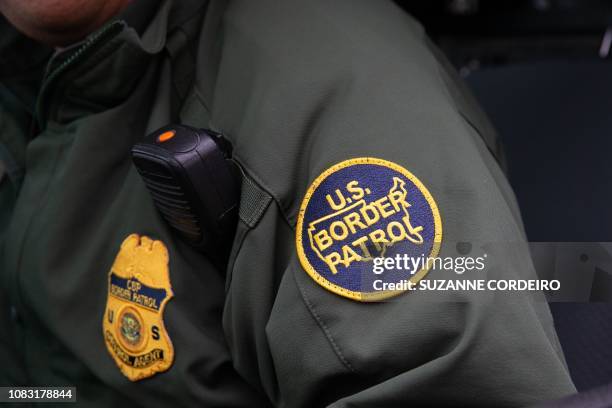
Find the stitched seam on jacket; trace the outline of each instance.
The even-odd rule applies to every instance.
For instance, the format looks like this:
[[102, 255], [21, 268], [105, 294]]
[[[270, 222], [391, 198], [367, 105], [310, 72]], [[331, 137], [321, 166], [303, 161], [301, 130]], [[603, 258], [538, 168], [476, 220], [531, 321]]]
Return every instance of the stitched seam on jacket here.
[[345, 357], [336, 341], [334, 340], [332, 335], [328, 328], [323, 321], [314, 308], [314, 305], [309, 301], [307, 296], [303, 288], [297, 280], [294, 274], [294, 280], [300, 292], [303, 301], [308, 310], [319, 326], [328, 340], [332, 348], [339, 359], [346, 368], [353, 373], [357, 371], [352, 366]]

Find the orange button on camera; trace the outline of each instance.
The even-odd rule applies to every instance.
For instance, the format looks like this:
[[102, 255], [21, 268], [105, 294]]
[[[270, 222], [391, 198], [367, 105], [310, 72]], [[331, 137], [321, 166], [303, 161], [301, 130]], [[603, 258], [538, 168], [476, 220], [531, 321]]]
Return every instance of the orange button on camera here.
[[174, 130], [169, 130], [171, 131], [167, 131], [158, 136], [157, 141], [160, 143], [166, 142], [174, 137], [176, 133]]

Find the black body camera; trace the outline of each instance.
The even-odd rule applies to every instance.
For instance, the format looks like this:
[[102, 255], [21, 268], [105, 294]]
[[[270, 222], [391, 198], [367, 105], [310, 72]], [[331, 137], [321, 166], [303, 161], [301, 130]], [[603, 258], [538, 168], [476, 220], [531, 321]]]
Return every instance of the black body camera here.
[[170, 226], [189, 244], [217, 259], [227, 255], [235, 229], [240, 193], [240, 178], [238, 168], [230, 159], [231, 148], [220, 135], [211, 131], [180, 125], [169, 125], [154, 132], [132, 147], [132, 156], [134, 164], [151, 194], [157, 208]]

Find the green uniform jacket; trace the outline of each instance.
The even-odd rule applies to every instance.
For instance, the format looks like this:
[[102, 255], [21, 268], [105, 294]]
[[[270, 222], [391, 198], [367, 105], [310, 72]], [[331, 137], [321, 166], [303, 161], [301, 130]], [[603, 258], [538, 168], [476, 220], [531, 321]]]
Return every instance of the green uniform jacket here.
[[[390, 2], [363, 0], [313, 1], [165, 1], [153, 7], [148, 23], [139, 31], [119, 18], [74, 47], [53, 56], [3, 27], [0, 98], [0, 156], [5, 170], [0, 185], [1, 283], [0, 356], [2, 385], [76, 385], [79, 403], [103, 406], [187, 406], [382, 407], [418, 405], [518, 406], [574, 393], [546, 304], [523, 296], [476, 296], [469, 293], [448, 293], [443, 301], [429, 302], [425, 293], [410, 293], [382, 303], [362, 303], [341, 297], [319, 286], [303, 270], [296, 255], [295, 228], [300, 203], [310, 183], [329, 166], [353, 157], [375, 157], [396, 162], [418, 176], [436, 199], [445, 230], [440, 256], [456, 254], [455, 242], [518, 243], [513, 253], [497, 259], [491, 267], [509, 267], [516, 276], [533, 276], [519, 213], [512, 192], [495, 157], [500, 155], [493, 132], [480, 111], [427, 40], [421, 27]], [[241, 204], [241, 217], [227, 270], [220, 270], [178, 238], [162, 220], [130, 159], [130, 147], [147, 133], [172, 122], [217, 129], [232, 143], [234, 157], [244, 170], [247, 195]], [[133, 232], [160, 240], [167, 246], [173, 295], [162, 317], [176, 354], [170, 370], [132, 383], [120, 371], [107, 350], [101, 328], [108, 292], [109, 271], [124, 239]]]

